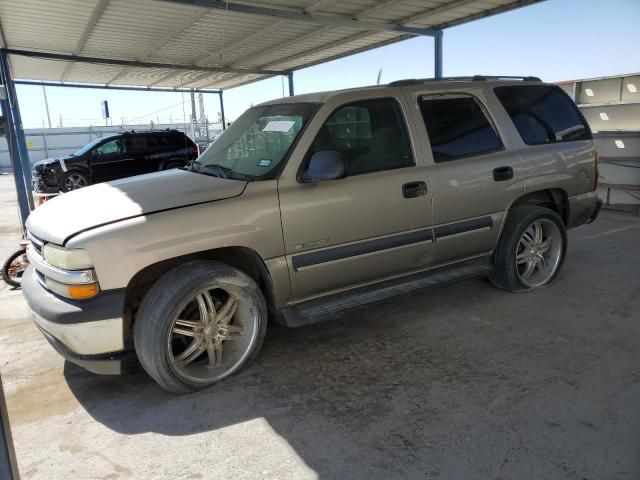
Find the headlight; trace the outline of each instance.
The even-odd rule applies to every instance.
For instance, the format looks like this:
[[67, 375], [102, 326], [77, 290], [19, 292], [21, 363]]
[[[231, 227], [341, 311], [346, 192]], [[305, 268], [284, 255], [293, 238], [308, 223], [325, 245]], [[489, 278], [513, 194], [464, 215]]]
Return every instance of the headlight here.
[[66, 270], [82, 270], [92, 268], [92, 261], [87, 251], [82, 249], [67, 249], [48, 243], [44, 245], [43, 252], [43, 256], [46, 262], [51, 265]]

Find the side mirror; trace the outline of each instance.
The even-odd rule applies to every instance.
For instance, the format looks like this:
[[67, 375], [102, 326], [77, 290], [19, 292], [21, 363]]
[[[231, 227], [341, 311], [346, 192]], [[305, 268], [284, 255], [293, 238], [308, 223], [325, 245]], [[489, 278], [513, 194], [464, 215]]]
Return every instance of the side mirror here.
[[321, 151], [313, 154], [306, 170], [302, 175], [301, 180], [304, 183], [314, 183], [322, 181], [344, 178], [346, 174], [346, 168], [342, 153], [335, 151]]

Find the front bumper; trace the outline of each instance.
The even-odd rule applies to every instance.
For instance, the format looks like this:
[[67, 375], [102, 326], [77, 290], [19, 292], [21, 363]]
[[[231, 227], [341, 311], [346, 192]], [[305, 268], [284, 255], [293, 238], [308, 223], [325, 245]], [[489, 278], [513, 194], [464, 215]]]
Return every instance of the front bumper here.
[[32, 185], [33, 191], [37, 193], [50, 194], [56, 194], [60, 193], [60, 189], [54, 172], [40, 173], [33, 171], [32, 174]]
[[133, 353], [125, 345], [123, 320], [124, 302], [125, 295], [124, 290], [102, 292], [92, 300], [74, 301], [53, 294], [42, 285], [33, 267], [29, 267], [23, 276], [21, 282], [22, 290], [33, 316], [36, 325], [55, 349], [68, 360], [83, 367], [92, 372], [102, 374], [121, 374]]

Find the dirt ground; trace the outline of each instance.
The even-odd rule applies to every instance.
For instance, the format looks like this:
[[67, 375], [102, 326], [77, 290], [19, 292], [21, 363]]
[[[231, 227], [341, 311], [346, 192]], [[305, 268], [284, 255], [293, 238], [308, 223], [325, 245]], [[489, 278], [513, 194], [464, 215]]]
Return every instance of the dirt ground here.
[[[568, 258], [556, 285], [527, 294], [510, 294], [494, 289], [485, 279], [472, 280], [355, 311], [335, 321], [292, 330], [272, 325], [258, 361], [244, 372], [211, 389], [186, 396], [174, 396], [159, 389], [142, 371], [120, 377], [98, 377], [63, 361], [32, 324], [20, 292], [0, 285], [0, 367], [22, 479], [202, 479], [217, 478], [252, 479], [583, 479], [640, 479], [640, 217], [605, 210], [596, 223], [571, 231]], [[12, 177], [0, 175], [0, 253], [4, 259], [19, 238]]]

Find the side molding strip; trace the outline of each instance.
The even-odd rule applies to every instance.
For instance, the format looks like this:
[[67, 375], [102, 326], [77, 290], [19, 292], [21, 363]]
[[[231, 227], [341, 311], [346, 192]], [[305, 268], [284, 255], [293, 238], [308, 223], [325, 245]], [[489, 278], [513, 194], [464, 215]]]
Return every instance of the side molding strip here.
[[434, 230], [436, 239], [440, 238], [468, 232], [485, 228], [493, 228], [493, 222], [492, 217], [487, 216], [476, 219], [461, 222], [437, 227]]
[[297, 271], [302, 268], [333, 261], [399, 247], [429, 241], [433, 241], [433, 233], [431, 229], [422, 230], [381, 238], [348, 245], [340, 246], [323, 250], [297, 255], [292, 258], [293, 269]]
[[343, 259], [423, 242], [432, 241], [436, 239], [487, 228], [493, 228], [493, 221], [491, 216], [480, 218], [422, 230], [376, 239], [348, 245], [334, 247], [319, 251], [314, 251], [293, 256], [292, 264], [295, 271], [308, 267], [320, 264]]

